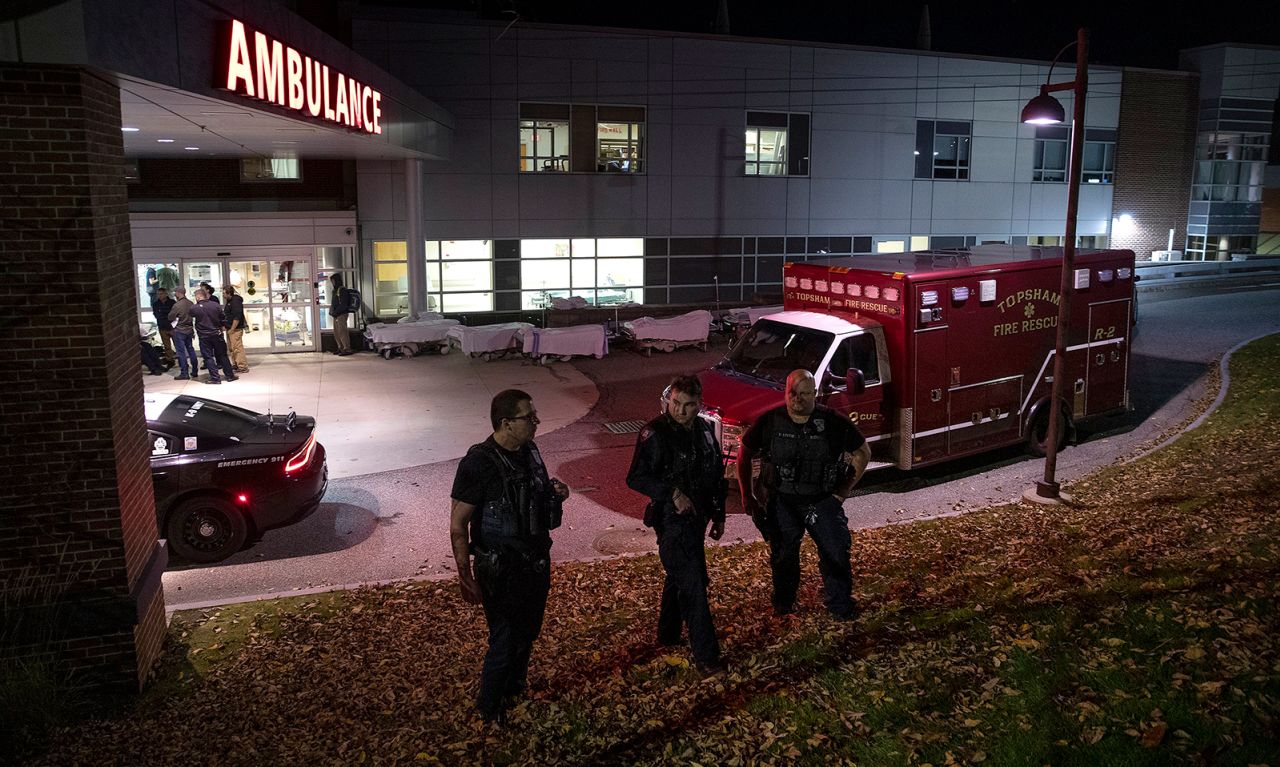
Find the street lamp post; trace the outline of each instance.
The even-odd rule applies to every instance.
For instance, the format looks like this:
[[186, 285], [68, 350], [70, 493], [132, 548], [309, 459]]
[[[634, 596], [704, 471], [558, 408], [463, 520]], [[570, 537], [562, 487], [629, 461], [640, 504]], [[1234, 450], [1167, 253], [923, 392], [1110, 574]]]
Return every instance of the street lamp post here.
[[[1075, 247], [1084, 132], [1085, 104], [1087, 86], [1088, 30], [1080, 27], [1075, 42], [1065, 47], [1055, 56], [1040, 94], [1027, 103], [1022, 112], [1022, 122], [1033, 124], [1062, 123], [1066, 114], [1060, 102], [1049, 94], [1056, 91], [1072, 90], [1073, 94], [1073, 114], [1071, 128], [1071, 142], [1067, 173], [1068, 195], [1056, 334], [1056, 341], [1043, 480], [1036, 483], [1033, 500], [1061, 501], [1060, 485], [1055, 478], [1058, 444], [1061, 437], [1063, 390], [1066, 367], [1067, 335], [1070, 299], [1073, 283]], [[1051, 84], [1053, 66], [1072, 44], [1076, 47], [1076, 74], [1074, 81]]]

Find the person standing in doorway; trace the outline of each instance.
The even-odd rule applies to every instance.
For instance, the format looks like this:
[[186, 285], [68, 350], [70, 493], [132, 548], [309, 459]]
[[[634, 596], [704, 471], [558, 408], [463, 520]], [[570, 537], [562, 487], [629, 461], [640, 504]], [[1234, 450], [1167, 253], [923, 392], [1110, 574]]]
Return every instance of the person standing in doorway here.
[[[816, 403], [816, 384], [811, 372], [799, 368], [787, 376], [784, 405], [765, 412], [741, 437], [737, 474], [744, 508], [769, 543], [773, 586], [772, 603], [775, 616], [792, 614], [800, 577], [800, 546], [806, 530], [816, 543], [824, 589], [824, 605], [836, 620], [854, 621], [859, 611], [853, 599], [850, 557], [851, 538], [843, 505], [867, 466], [871, 450], [857, 428], [846, 416]], [[755, 495], [752, 480], [752, 462], [760, 457], [763, 500]]]
[[173, 344], [171, 313], [176, 301], [169, 297], [168, 290], [164, 287], [157, 287], [151, 309], [156, 322], [158, 333], [162, 341], [164, 357], [170, 369], [176, 361]]
[[223, 335], [224, 317], [222, 307], [202, 288], [196, 291], [196, 304], [190, 309], [196, 332], [199, 337], [200, 351], [210, 378], [204, 383], [217, 385], [221, 383], [219, 368], [224, 373], [228, 381], [238, 380], [227, 356], [227, 350]]
[[331, 304], [329, 313], [334, 325], [334, 337], [337, 347], [336, 354], [340, 356], [350, 356], [353, 352], [351, 346], [348, 324], [350, 315], [349, 306], [349, 297], [343, 283], [341, 275], [335, 274], [330, 277], [331, 287]]
[[244, 349], [243, 340], [246, 320], [244, 310], [244, 300], [230, 284], [223, 287], [223, 295], [225, 302], [224, 314], [226, 325], [226, 334], [229, 359], [237, 374], [249, 372], [249, 368]]
[[490, 417], [493, 433], [483, 442], [472, 446], [458, 466], [451, 492], [450, 534], [462, 597], [470, 603], [482, 603], [488, 627], [488, 650], [484, 659], [477, 702], [477, 711], [484, 721], [500, 723], [506, 710], [526, 689], [528, 667], [533, 643], [540, 633], [550, 586], [550, 530], [560, 526], [563, 502], [569, 495], [569, 487], [550, 477], [533, 440], [539, 421], [529, 394], [510, 388], [497, 394], [491, 402]]
[[174, 380], [189, 380], [199, 376], [199, 363], [194, 346], [194, 325], [191, 311], [194, 305], [187, 297], [185, 288], [180, 286], [174, 289], [176, 300], [169, 313], [173, 328], [172, 333], [180, 373]]
[[689, 375], [673, 378], [665, 393], [665, 412], [647, 424], [639, 434], [626, 485], [651, 498], [644, 522], [656, 529], [660, 560], [666, 573], [658, 619], [658, 642], [666, 647], [679, 644], [682, 626], [687, 626], [691, 650], [697, 669], [706, 675], [724, 670], [708, 600], [708, 578], [704, 542], [710, 524], [710, 538], [719, 541], [724, 529], [726, 484], [720, 446], [710, 425], [699, 416], [702, 388], [698, 377]]

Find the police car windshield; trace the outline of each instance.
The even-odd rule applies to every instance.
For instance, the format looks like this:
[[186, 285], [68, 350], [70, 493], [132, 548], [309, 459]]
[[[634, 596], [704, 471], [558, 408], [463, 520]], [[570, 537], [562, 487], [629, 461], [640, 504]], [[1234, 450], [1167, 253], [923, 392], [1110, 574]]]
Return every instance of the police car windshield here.
[[259, 414], [245, 409], [222, 403], [191, 397], [177, 397], [164, 411], [160, 420], [167, 423], [192, 425], [212, 434], [227, 436], [240, 436], [254, 428], [259, 423]]
[[785, 383], [787, 376], [797, 368], [814, 371], [831, 345], [835, 336], [831, 333], [782, 323], [767, 319], [758, 321], [717, 367], [781, 384]]

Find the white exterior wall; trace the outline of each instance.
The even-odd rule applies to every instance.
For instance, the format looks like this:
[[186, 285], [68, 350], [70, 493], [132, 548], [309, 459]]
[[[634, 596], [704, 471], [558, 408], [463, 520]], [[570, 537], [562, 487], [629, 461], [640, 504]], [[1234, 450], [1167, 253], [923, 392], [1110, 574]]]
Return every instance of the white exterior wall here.
[[[356, 49], [450, 110], [457, 119], [452, 160], [426, 164], [426, 236], [439, 238], [571, 236], [852, 235], [968, 235], [983, 239], [1060, 234], [1064, 227], [1066, 186], [1031, 183], [1034, 130], [1018, 122], [1019, 110], [1045, 80], [1046, 65], [913, 53], [572, 28], [513, 27], [498, 39], [502, 26], [401, 20], [356, 22]], [[628, 104], [647, 106], [646, 174], [518, 174], [518, 104], [523, 101]], [[811, 112], [811, 176], [763, 178], [743, 176], [742, 132], [747, 109]], [[969, 182], [914, 179], [916, 119], [972, 121], [971, 173]], [[359, 163], [359, 200], [366, 236], [396, 236], [400, 168], [372, 162]], [[1119, 117], [1120, 71], [1094, 68], [1091, 73], [1088, 127], [1115, 128]], [[1079, 233], [1107, 234], [1111, 216], [1111, 186], [1090, 184], [1082, 190]], [[1055, 80], [1073, 77], [1070, 62], [1055, 69]]]

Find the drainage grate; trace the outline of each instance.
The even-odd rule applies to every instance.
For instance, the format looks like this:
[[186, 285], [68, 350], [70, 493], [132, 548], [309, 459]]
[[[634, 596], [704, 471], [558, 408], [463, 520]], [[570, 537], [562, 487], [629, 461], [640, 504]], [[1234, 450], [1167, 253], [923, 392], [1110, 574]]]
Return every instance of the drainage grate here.
[[604, 424], [605, 429], [614, 434], [626, 434], [639, 432], [646, 422], [642, 420], [631, 420]]

